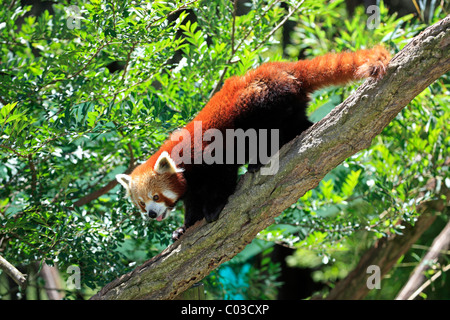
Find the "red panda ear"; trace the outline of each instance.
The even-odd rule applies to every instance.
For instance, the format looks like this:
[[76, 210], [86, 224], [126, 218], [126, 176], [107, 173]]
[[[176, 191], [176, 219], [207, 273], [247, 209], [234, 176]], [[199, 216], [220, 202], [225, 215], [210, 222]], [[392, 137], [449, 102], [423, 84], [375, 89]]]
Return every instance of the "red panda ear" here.
[[175, 173], [183, 171], [177, 168], [175, 162], [174, 162], [166, 151], [165, 151], [161, 153], [161, 154], [158, 158], [155, 164], [154, 170], [155, 172], [160, 174], [167, 173]]
[[124, 174], [118, 174], [116, 175], [116, 179], [126, 190], [128, 195], [130, 195], [131, 187], [131, 176]]

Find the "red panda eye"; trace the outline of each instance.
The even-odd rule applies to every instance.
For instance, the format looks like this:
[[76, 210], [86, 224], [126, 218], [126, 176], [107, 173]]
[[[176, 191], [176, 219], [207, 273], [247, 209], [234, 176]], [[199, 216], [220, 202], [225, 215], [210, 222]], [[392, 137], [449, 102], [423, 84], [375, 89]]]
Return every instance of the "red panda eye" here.
[[158, 201], [159, 200], [159, 196], [158, 195], [154, 195], [153, 198], [154, 201]]
[[144, 209], [145, 207], [145, 203], [143, 201], [139, 201], [139, 206]]

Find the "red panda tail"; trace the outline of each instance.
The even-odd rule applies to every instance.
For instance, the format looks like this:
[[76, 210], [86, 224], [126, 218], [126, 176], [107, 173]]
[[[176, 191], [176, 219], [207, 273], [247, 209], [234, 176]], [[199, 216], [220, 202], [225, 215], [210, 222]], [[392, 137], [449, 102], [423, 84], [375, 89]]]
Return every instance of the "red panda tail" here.
[[322, 87], [332, 85], [344, 84], [350, 81], [370, 77], [379, 78], [384, 75], [386, 71], [386, 67], [390, 60], [390, 54], [383, 46], [379, 46], [368, 50], [361, 50], [354, 52], [346, 52], [334, 54], [329, 54], [317, 57], [310, 60], [302, 60], [294, 64], [294, 71], [299, 79], [304, 80], [303, 87], [309, 91], [313, 91]]

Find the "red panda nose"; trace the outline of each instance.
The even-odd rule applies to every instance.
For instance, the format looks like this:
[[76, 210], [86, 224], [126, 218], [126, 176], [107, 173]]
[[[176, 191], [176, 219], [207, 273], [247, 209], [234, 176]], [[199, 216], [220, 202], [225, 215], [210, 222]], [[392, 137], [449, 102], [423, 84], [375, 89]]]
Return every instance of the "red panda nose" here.
[[155, 218], [157, 217], [157, 213], [155, 212], [156, 211], [150, 210], [148, 212], [149, 217], [154, 219]]

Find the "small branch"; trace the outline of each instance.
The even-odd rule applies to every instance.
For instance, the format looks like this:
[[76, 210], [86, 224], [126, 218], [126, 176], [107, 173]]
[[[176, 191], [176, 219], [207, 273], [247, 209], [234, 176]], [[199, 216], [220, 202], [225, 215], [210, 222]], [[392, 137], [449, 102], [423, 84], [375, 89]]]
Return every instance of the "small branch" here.
[[[75, 202], [74, 201], [73, 206], [78, 207], [86, 204], [96, 199], [105, 194], [114, 188], [118, 183], [116, 179], [114, 179], [101, 188], [81, 198]], [[131, 173], [131, 172], [133, 168], [129, 168], [123, 173], [127, 174]]]
[[[103, 187], [81, 198], [74, 203], [73, 202], [73, 206], [78, 207], [86, 204], [96, 199], [110, 191], [111, 189], [115, 187], [118, 183], [116, 179], [114, 179], [107, 184]], [[127, 174], [131, 173], [135, 166], [136, 159], [135, 159], [131, 143], [127, 143], [127, 147], [130, 155], [130, 159], [128, 169], [123, 173]], [[123, 131], [119, 129], [118, 129], [123, 138], [124, 136]]]
[[33, 201], [37, 201], [37, 177], [36, 168], [31, 154], [29, 154], [28, 157], [29, 165], [31, 173], [31, 185], [32, 191]]
[[450, 264], [444, 267], [435, 274], [428, 280], [421, 285], [409, 298], [408, 296], [408, 300], [412, 300], [414, 299], [424, 290], [431, 284], [439, 278], [443, 273], [444, 272], [446, 272], [450, 270]]
[[[120, 87], [124, 84], [126, 76], [129, 66], [132, 52], [134, 51], [137, 45], [137, 42], [134, 42], [131, 47], [127, 54], [126, 62], [125, 63], [120, 80], [116, 87]], [[119, 92], [115, 92], [110, 103], [110, 105], [113, 105], [114, 104], [118, 94], [119, 94]], [[97, 119], [96, 123], [97, 125], [97, 121], [98, 121]]]
[[232, 21], [232, 25], [231, 40], [231, 45], [232, 51], [231, 56], [233, 56], [235, 52], [234, 44], [235, 40], [235, 26], [237, 10], [237, 0], [234, 0], [233, 3]]
[[20, 153], [14, 149], [8, 146], [2, 144], [1, 146], [0, 144], [0, 148], [2, 148], [6, 149], [10, 151], [18, 157], [21, 158], [27, 159], [27, 156]]
[[[224, 79], [226, 73], [228, 69], [228, 65], [233, 61], [234, 55], [237, 51], [246, 38], [250, 35], [253, 30], [254, 29], [250, 29], [248, 33], [243, 37], [236, 47], [234, 47], [235, 37], [234, 32], [235, 34], [235, 15], [236, 9], [233, 15], [233, 23], [231, 45], [232, 50], [230, 57], [227, 62], [225, 67], [216, 85], [209, 95], [209, 99], [218, 91]], [[283, 26], [296, 10], [297, 11], [305, 0], [301, 0], [296, 7], [291, 10], [280, 23], [273, 28], [259, 44], [255, 47], [253, 51], [258, 50], [261, 46], [265, 44], [268, 39], [282, 26]], [[263, 16], [279, 1], [275, 1], [268, 10], [266, 10], [262, 16]]]
[[[259, 23], [264, 16], [278, 3], [281, 1], [276, 0], [278, 1], [274, 1], [259, 17], [253, 24], [255, 26]], [[245, 40], [246, 39], [248, 38], [253, 31], [254, 30], [254, 26], [252, 29], [251, 27], [245, 36], [241, 38], [241, 40], [234, 51], [235, 53], [237, 50], [237, 48], [239, 48]], [[233, 57], [229, 58], [232, 59]]]
[[424, 273], [431, 267], [431, 263], [435, 263], [438, 259], [442, 252], [447, 250], [450, 245], [450, 221], [441, 232], [435, 239], [432, 244], [431, 248], [414, 271], [408, 281], [398, 294], [395, 300], [411, 300], [415, 298], [422, 290], [418, 290], [426, 280]]
[[357, 266], [342, 280], [334, 287], [326, 298], [328, 300], [336, 300], [344, 299], [351, 300], [362, 299], [369, 293], [369, 289], [366, 283], [368, 275], [367, 270], [369, 266], [375, 265], [380, 267], [380, 278], [386, 275], [395, 264], [412, 246], [427, 229], [432, 225], [436, 218], [435, 212], [442, 212], [446, 206], [450, 205], [450, 189], [443, 187], [439, 196], [443, 196], [436, 200], [431, 200], [422, 202], [417, 205], [415, 210], [422, 214], [414, 225], [407, 223], [402, 223], [405, 228], [403, 231], [403, 236], [393, 235], [379, 239], [374, 246], [365, 252], [361, 258]]
[[266, 43], [269, 38], [282, 26], [283, 26], [292, 15], [292, 14], [296, 12], [304, 2], [304, 0], [302, 0], [291, 10], [290, 11], [281, 22], [272, 29], [260, 43], [254, 50], [255, 50], [259, 49], [262, 45]]
[[13, 6], [14, 7], [16, 0], [12, 0], [14, 1], [11, 1], [10, 6], [9, 4], [8, 10], [12, 10]]
[[56, 79], [49, 82], [42, 86], [42, 88], [49, 86], [61, 81], [68, 80], [72, 79], [76, 77], [84, 71], [89, 65], [96, 56], [100, 53], [102, 49], [108, 45], [110, 45], [109, 44], [108, 40], [107, 42], [98, 47], [97, 51], [89, 58], [84, 66], [76, 72], [74, 74], [68, 75], [65, 77], [61, 79]]
[[403, 236], [393, 235], [379, 239], [368, 251], [363, 254], [358, 264], [343, 280], [339, 281], [336, 285], [330, 292], [325, 300], [358, 300], [362, 299], [368, 294], [370, 290], [367, 285], [367, 281], [368, 275], [367, 271], [369, 267], [374, 265], [380, 267], [380, 278], [386, 275], [402, 255], [406, 253], [413, 243], [415, 243], [418, 239], [432, 224], [436, 220], [436, 215], [422, 215], [414, 226], [408, 224], [404, 224]]
[[172, 15], [187, 8], [190, 5], [200, 0], [193, 0], [191, 1], [186, 3], [178, 7], [174, 10], [170, 12], [165, 16], [159, 18], [153, 21], [146, 26], [146, 30], [147, 30], [151, 27], [155, 26], [155, 23], [163, 19], [166, 19]]
[[44, 279], [46, 285], [44, 288], [46, 291], [49, 300], [61, 300], [64, 296], [65, 291], [62, 286], [61, 277], [57, 268], [55, 267], [51, 267], [44, 263], [40, 272], [41, 277]]
[[8, 274], [21, 288], [21, 289], [25, 289], [27, 284], [26, 277], [27, 276], [23, 274], [5, 259], [1, 256], [0, 257], [0, 268]]

